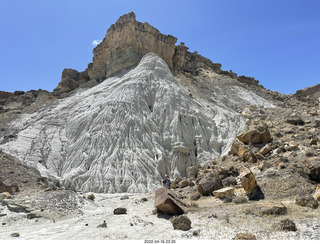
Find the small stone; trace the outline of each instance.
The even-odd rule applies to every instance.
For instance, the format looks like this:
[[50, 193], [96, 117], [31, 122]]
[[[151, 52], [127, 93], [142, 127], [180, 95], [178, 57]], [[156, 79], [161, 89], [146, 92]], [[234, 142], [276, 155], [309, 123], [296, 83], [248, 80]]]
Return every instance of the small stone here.
[[112, 212], [116, 215], [126, 214], [127, 213], [127, 209], [125, 208], [118, 208], [114, 209], [114, 212]]
[[310, 145], [317, 145], [317, 140], [315, 139], [311, 139], [310, 141]]
[[318, 207], [318, 201], [314, 199], [315, 198], [311, 196], [303, 197], [299, 196], [301, 197], [297, 197], [296, 200], [295, 204], [303, 207], [307, 207], [315, 209]]
[[15, 232], [10, 235], [13, 237], [19, 237], [21, 235], [17, 232]]
[[149, 200], [146, 198], [141, 198], [140, 202], [147, 202]]
[[292, 117], [288, 117], [285, 122], [290, 124], [297, 125], [303, 125], [305, 124], [303, 120], [302, 121], [301, 117], [295, 116], [290, 116]]
[[194, 201], [195, 201], [201, 198], [201, 194], [198, 192], [194, 192], [190, 197], [191, 200]]
[[267, 154], [272, 150], [271, 144], [267, 144], [262, 148], [261, 148], [259, 152], [263, 155], [265, 156]]
[[158, 213], [158, 209], [156, 208], [155, 207], [152, 211], [152, 214], [155, 215]]
[[290, 150], [294, 150], [298, 149], [298, 144], [296, 142], [292, 141], [290, 141], [289, 144], [289, 148]]
[[235, 240], [256, 240], [256, 238], [254, 234], [250, 233], [239, 233], [232, 239]]
[[119, 199], [122, 200], [126, 200], [130, 198], [126, 195], [124, 196], [123, 196]]
[[189, 187], [191, 187], [195, 186], [195, 183], [191, 181], [190, 183], [189, 181]]
[[194, 236], [200, 236], [200, 230], [194, 230], [192, 234]]
[[276, 229], [282, 231], [297, 231], [296, 225], [295, 224], [292, 220], [288, 219], [285, 219], [281, 221], [278, 225]]
[[99, 228], [106, 228], [107, 226], [107, 225], [106, 221], [102, 221], [104, 222], [96, 227]]

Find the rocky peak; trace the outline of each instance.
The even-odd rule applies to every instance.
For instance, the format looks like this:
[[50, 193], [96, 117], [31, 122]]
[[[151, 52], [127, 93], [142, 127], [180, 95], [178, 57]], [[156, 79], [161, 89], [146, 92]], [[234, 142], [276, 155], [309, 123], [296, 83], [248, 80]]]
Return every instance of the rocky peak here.
[[[103, 40], [93, 51], [93, 62], [89, 64], [81, 78], [69, 77], [66, 79], [63, 74], [62, 79], [55, 91], [56, 95], [73, 90], [83, 83], [93, 79], [99, 82], [101, 82], [107, 78], [137, 65], [145, 54], [152, 52], [156, 54], [164, 60], [172, 71], [193, 73], [192, 74], [197, 76], [199, 68], [210, 69], [217, 73], [221, 73], [221, 64], [211, 62], [210, 60], [200, 55], [196, 52], [192, 53], [188, 52], [188, 48], [182, 43], [176, 47], [177, 38], [173, 36], [163, 34], [146, 22], [144, 23], [137, 21], [134, 13], [131, 12], [122, 16], [113, 24], [109, 28]], [[69, 71], [70, 69], [65, 69]]]
[[101, 82], [106, 78], [126, 69], [130, 68], [138, 64], [138, 63], [145, 54], [151, 52], [155, 53], [163, 59], [171, 69], [173, 67], [172, 60], [175, 50], [175, 44], [178, 39], [170, 35], [161, 34], [158, 30], [147, 23], [143, 23], [136, 21], [135, 15], [132, 11], [131, 13], [121, 16], [116, 23], [111, 26], [102, 42], [93, 50], [93, 64], [89, 71], [89, 79], [95, 79]]

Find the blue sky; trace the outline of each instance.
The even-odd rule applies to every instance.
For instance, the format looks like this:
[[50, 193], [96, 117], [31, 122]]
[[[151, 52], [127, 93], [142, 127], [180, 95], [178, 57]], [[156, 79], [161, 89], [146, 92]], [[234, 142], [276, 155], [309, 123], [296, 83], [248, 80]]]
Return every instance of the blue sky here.
[[38, 89], [53, 90], [59, 82], [63, 68], [72, 68], [82, 72], [92, 60], [93, 40], [103, 40], [108, 28], [122, 15], [131, 11], [135, 12], [138, 21], [149, 23], [165, 34], [170, 34], [178, 38], [178, 42], [185, 42], [191, 52], [195, 51], [217, 63], [221, 63], [223, 70], [232, 70], [240, 75], [253, 76], [265, 87], [285, 94], [292, 93], [299, 89], [320, 83], [320, 0], [258, 0], [227, 0], [221, 1], [210, 0], [182, 1], [119, 0], [115, 1], [97, 0], [0, 0], [1, 13], [0, 18], [0, 90], [8, 91]]

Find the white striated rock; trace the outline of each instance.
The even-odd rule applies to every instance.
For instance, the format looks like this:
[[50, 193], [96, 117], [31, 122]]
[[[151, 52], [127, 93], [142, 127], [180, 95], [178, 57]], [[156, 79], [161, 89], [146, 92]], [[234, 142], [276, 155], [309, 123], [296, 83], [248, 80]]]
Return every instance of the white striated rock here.
[[[186, 177], [186, 168], [201, 163], [208, 162], [222, 154], [227, 153], [236, 135], [245, 128], [245, 120], [240, 114], [219, 104], [211, 104], [207, 106], [208, 102], [203, 100], [198, 96], [189, 96], [188, 90], [184, 88], [172, 74], [163, 60], [151, 52], [144, 56], [138, 66], [122, 76], [109, 78], [100, 84], [88, 90], [80, 90], [72, 96], [49, 103], [33, 114], [22, 114], [19, 118], [12, 122], [10, 129], [19, 132], [16, 139], [0, 146], [5, 151], [17, 157], [24, 162], [35, 167], [44, 175], [53, 175], [61, 179], [68, 185], [82, 191], [104, 192], [108, 193], [121, 192], [146, 192], [156, 190], [161, 184], [162, 177], [167, 174], [172, 178], [179, 176]], [[239, 103], [243, 101], [247, 104], [244, 97], [247, 93], [253, 104], [257, 103], [269, 106], [273, 106], [257, 95], [244, 89], [234, 86], [228, 92], [232, 97], [231, 101]]]

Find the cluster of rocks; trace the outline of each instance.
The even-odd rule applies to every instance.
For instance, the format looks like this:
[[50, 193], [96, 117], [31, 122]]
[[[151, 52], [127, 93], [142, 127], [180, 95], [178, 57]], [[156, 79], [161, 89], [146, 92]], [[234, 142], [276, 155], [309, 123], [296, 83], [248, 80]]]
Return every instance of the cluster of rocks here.
[[[279, 216], [288, 214], [288, 210], [283, 201], [288, 200], [294, 201], [296, 206], [317, 209], [320, 198], [320, 160], [319, 121], [320, 107], [318, 103], [310, 104], [291, 96], [284, 106], [266, 109], [258, 106], [249, 106], [242, 110], [242, 114], [247, 120], [247, 130], [239, 134], [233, 143], [229, 153], [209, 164], [204, 166], [194, 166], [187, 168], [187, 177], [174, 179], [172, 183], [172, 191], [175, 196], [175, 204], [180, 196], [180, 201], [198, 201], [203, 198], [212, 198], [219, 199], [226, 203], [241, 204], [250, 202], [245, 209], [245, 213], [259, 216], [270, 215]], [[291, 219], [284, 219], [274, 225], [274, 229], [280, 231], [296, 231], [297, 227]], [[240, 233], [235, 239], [256, 238], [246, 233]], [[174, 214], [182, 214], [186, 212], [177, 212]], [[258, 202], [251, 200], [263, 200]]]

